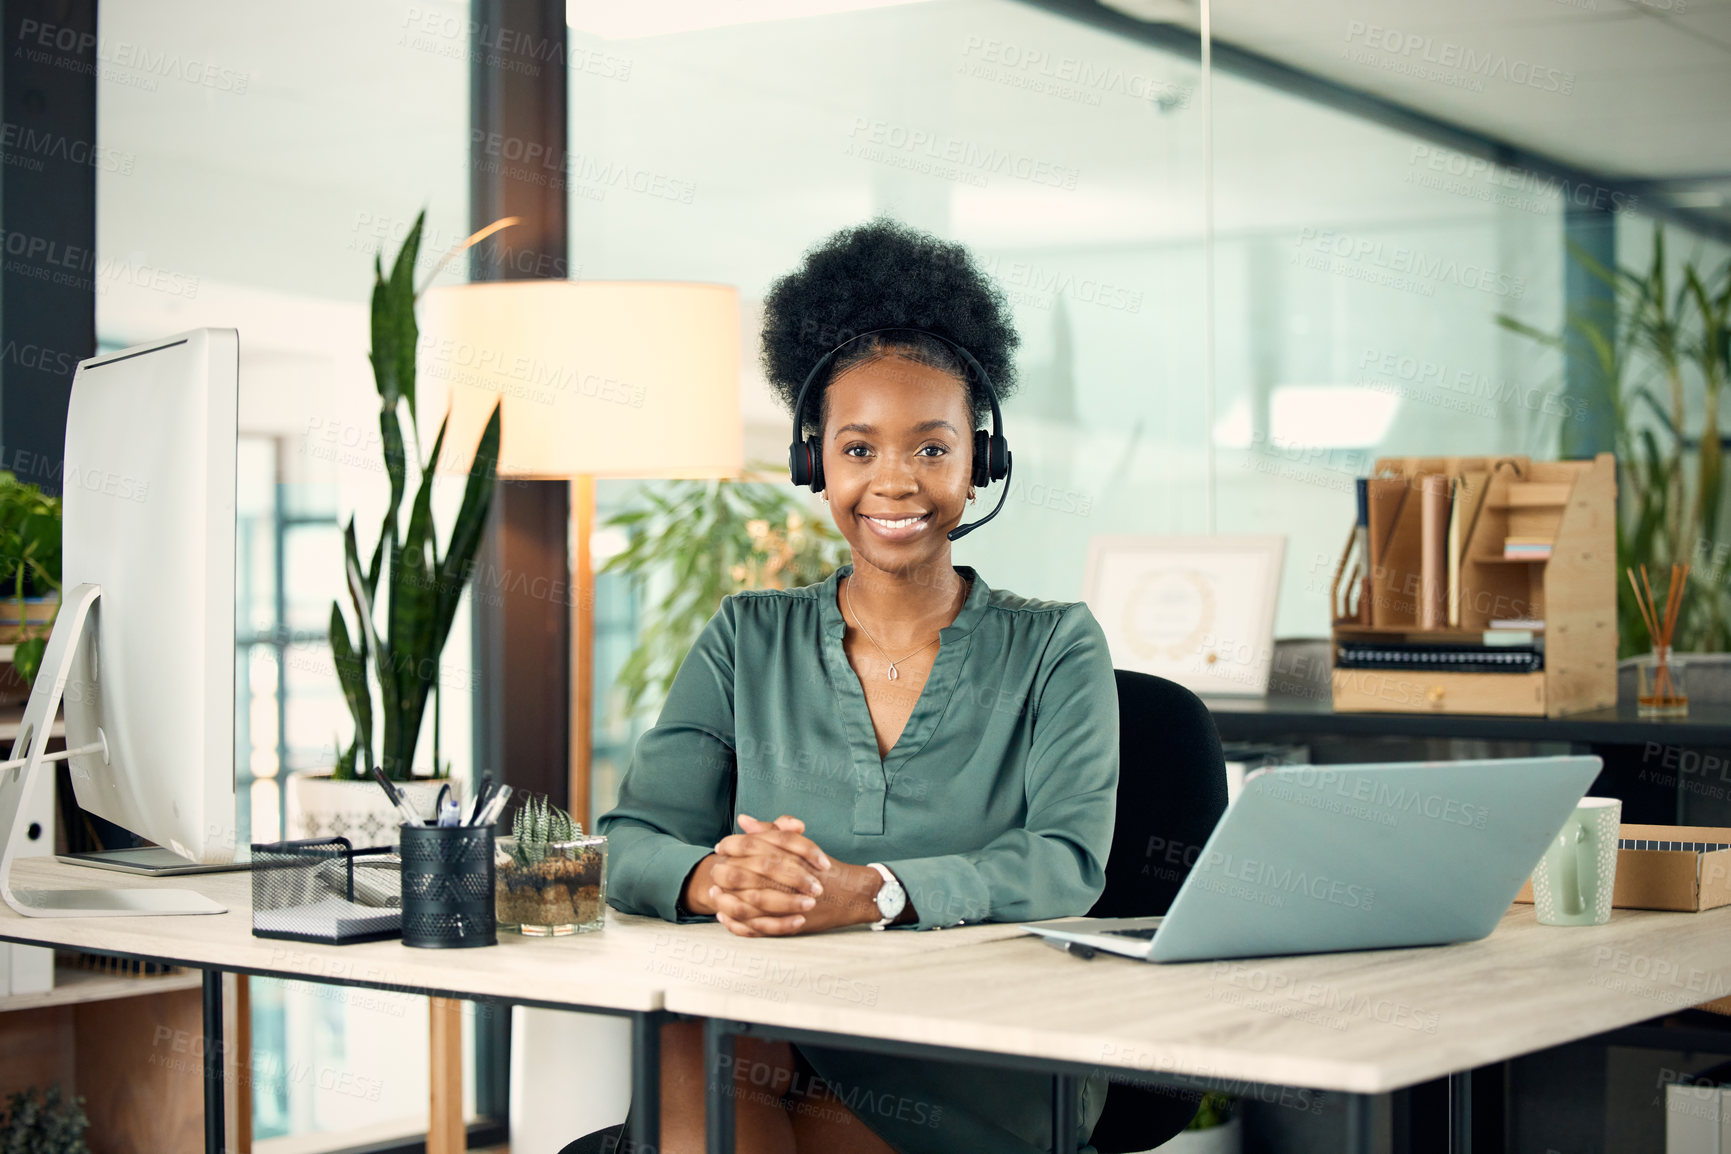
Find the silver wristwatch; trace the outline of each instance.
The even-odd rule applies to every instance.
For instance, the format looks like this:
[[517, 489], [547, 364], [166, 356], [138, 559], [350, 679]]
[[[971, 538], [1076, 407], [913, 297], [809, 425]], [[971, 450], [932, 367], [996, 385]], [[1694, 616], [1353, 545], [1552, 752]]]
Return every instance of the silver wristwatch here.
[[883, 880], [883, 884], [875, 895], [875, 902], [880, 915], [880, 919], [872, 924], [872, 930], [882, 931], [903, 913], [906, 905], [906, 894], [902, 885], [892, 872], [882, 863], [872, 862], [867, 865], [880, 874]]

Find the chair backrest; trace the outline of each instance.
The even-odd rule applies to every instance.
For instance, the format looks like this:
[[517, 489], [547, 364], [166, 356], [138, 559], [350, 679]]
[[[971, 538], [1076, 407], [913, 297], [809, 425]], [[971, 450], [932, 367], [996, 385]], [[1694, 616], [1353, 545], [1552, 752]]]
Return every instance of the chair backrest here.
[[1120, 715], [1120, 772], [1113, 843], [1106, 869], [1106, 888], [1089, 913], [1102, 917], [1148, 916], [1165, 914], [1227, 806], [1226, 776], [1221, 744], [1209, 711], [1194, 693], [1175, 683], [1149, 674], [1115, 669]]

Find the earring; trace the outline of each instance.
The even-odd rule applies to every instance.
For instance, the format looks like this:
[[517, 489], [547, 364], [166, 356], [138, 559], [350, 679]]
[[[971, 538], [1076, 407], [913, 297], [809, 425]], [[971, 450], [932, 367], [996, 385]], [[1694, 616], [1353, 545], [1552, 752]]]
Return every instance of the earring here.
[[820, 495], [822, 500], [826, 503], [830, 501], [827, 492], [822, 492]]

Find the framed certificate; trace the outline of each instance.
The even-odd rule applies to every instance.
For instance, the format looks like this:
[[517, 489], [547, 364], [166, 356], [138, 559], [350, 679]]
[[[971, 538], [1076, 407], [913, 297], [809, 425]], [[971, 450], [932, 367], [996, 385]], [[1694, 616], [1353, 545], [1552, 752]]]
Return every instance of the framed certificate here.
[[1163, 676], [1201, 694], [1260, 696], [1266, 694], [1272, 662], [1273, 629], [1285, 547], [1285, 536], [1192, 536], [1106, 535], [1091, 538], [1083, 597], [1105, 632], [1115, 667]]

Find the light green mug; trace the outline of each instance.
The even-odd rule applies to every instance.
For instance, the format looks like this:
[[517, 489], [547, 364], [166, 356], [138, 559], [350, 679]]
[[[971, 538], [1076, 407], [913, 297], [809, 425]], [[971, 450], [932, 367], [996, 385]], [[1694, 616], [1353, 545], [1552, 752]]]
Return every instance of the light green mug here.
[[1548, 846], [1532, 877], [1536, 920], [1545, 925], [1602, 925], [1609, 921], [1612, 904], [1622, 801], [1614, 798], [1584, 797]]

